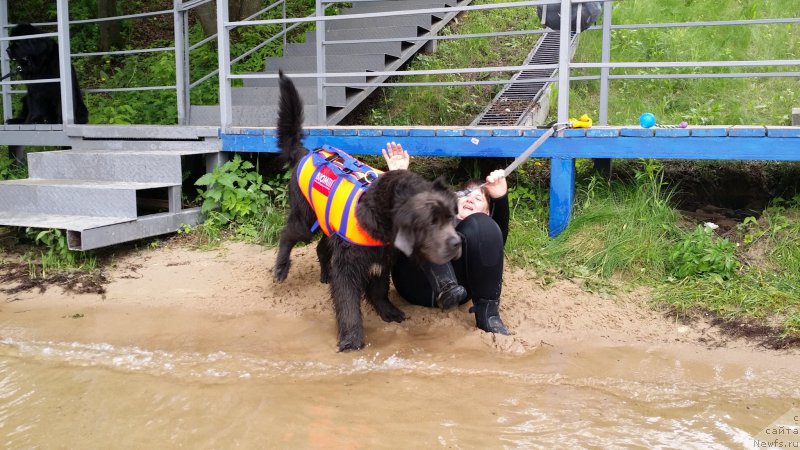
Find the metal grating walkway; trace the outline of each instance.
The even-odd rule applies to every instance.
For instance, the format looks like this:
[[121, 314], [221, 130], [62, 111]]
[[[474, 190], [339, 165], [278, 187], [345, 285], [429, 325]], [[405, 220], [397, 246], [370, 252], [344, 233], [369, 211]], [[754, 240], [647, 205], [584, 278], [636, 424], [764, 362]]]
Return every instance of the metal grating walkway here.
[[[549, 81], [537, 81], [535, 82], [508, 83], [495, 97], [487, 107], [470, 125], [474, 126], [520, 126], [531, 110], [541, 99], [550, 83]], [[552, 31], [542, 35], [526, 58], [523, 64], [528, 65], [558, 64], [560, 31]], [[532, 69], [520, 71], [511, 79], [520, 81], [543, 78], [551, 78], [557, 73], [557, 69]], [[577, 34], [573, 32], [571, 38], [571, 47], [573, 51], [577, 44]]]

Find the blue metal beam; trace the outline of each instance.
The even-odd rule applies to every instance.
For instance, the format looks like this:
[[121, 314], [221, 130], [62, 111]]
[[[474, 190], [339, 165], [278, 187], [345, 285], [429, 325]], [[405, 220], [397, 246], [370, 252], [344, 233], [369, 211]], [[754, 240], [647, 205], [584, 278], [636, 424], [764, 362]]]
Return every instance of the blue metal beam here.
[[[729, 127], [658, 128], [622, 127], [598, 127], [587, 129], [568, 129], [560, 136], [550, 138], [537, 149], [532, 157], [551, 159], [549, 235], [554, 238], [568, 226], [574, 197], [575, 183], [574, 160], [580, 158], [638, 159], [747, 160], [800, 161], [800, 127], [733, 126]], [[326, 143], [357, 155], [378, 155], [389, 141], [400, 143], [413, 156], [516, 157], [527, 149], [546, 130], [526, 128], [356, 128], [333, 127], [307, 129], [303, 144], [310, 149]], [[278, 152], [274, 128], [264, 129], [236, 129], [220, 134], [225, 152]]]
[[[676, 159], [800, 161], [800, 127], [700, 127], [693, 129], [607, 128], [567, 129], [563, 137], [554, 137], [545, 142], [532, 156], [543, 158], [605, 158], [626, 159], [637, 158]], [[311, 149], [326, 143], [354, 154], [377, 155], [389, 140], [402, 144], [413, 156], [427, 156], [517, 157], [545, 130], [517, 128], [483, 129], [443, 128], [389, 128], [385, 129], [363, 128], [313, 128], [306, 131], [305, 145]], [[244, 152], [278, 152], [274, 129], [240, 129], [233, 133], [221, 133], [223, 151]]]

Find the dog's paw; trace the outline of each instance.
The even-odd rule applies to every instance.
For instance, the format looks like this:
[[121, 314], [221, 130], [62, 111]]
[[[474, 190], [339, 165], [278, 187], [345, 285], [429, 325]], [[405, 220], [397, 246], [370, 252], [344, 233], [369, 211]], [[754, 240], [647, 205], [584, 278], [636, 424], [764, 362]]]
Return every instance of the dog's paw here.
[[394, 306], [378, 312], [382, 320], [386, 322], [395, 322], [399, 323], [405, 320], [407, 317], [404, 312]]
[[361, 350], [364, 346], [363, 339], [354, 337], [350, 337], [339, 341], [338, 346], [339, 352], [347, 352]]
[[326, 270], [320, 273], [320, 283], [327, 284], [329, 283], [330, 279], [330, 277]]
[[289, 264], [285, 265], [276, 265], [273, 270], [273, 276], [275, 282], [279, 283], [283, 282], [287, 278], [289, 269]]

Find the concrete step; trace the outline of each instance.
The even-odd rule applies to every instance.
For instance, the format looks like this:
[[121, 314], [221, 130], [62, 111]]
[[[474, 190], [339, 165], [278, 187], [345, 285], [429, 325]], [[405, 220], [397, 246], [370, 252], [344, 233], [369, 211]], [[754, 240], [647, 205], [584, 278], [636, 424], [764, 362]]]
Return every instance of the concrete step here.
[[[246, 87], [232, 89], [232, 105], [270, 105], [277, 104], [280, 96], [279, 89], [272, 87]], [[333, 107], [341, 107], [346, 105], [346, 87], [326, 87], [326, 105]], [[299, 87], [298, 91], [305, 105], [314, 105], [318, 104], [317, 91], [316, 87]]]
[[[232, 126], [257, 127], [275, 127], [277, 120], [277, 104], [269, 105], [232, 105]], [[218, 106], [214, 105], [193, 105], [191, 108], [191, 125], [203, 125], [218, 124], [220, 119]], [[325, 124], [325, 120], [319, 121], [316, 107], [312, 105], [311, 107], [306, 107], [304, 111], [305, 120], [303, 125], [310, 126]]]
[[[382, 71], [386, 66], [387, 58], [385, 54], [367, 54], [363, 55], [351, 55], [326, 58], [326, 72], [349, 72], [372, 71]], [[266, 59], [265, 72], [270, 73], [277, 73], [280, 68], [286, 73], [299, 72], [316, 72], [316, 58], [311, 56], [289, 56], [287, 57], [271, 57]]]
[[26, 213], [61, 214], [107, 217], [125, 217], [135, 219], [137, 215], [136, 193], [141, 190], [170, 187], [174, 185], [163, 183], [140, 183], [82, 180], [38, 179], [25, 179], [23, 180], [10, 180], [0, 182], [0, 203], [2, 210]]
[[123, 151], [107, 150], [60, 150], [62, 151], [33, 152], [28, 154], [30, 178], [47, 179], [68, 179], [110, 181], [126, 181], [130, 182], [180, 184], [182, 180], [181, 155], [176, 153], [164, 151], [139, 151], [127, 150]]

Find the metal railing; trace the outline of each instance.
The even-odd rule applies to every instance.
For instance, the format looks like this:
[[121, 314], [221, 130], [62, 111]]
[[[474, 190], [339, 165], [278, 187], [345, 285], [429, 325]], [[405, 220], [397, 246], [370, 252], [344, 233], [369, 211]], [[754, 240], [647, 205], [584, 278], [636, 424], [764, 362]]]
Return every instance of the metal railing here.
[[[443, 41], [459, 39], [501, 38], [546, 33], [546, 29], [504, 30], [490, 33], [356, 40], [328, 40], [325, 24], [339, 20], [372, 18], [448, 12], [477, 14], [482, 11], [513, 8], [533, 8], [537, 6], [560, 5], [561, 29], [569, 29], [572, 5], [592, 2], [597, 0], [526, 0], [465, 6], [413, 9], [373, 13], [326, 15], [326, 9], [336, 2], [329, 0], [316, 0], [314, 14], [304, 17], [287, 18], [285, 0], [277, 0], [244, 20], [231, 21], [228, 16], [228, 0], [217, 0], [217, 34], [189, 44], [188, 12], [210, 0], [174, 0], [172, 9], [113, 17], [68, 21], [68, 0], [57, 0], [57, 22], [37, 24], [43, 26], [56, 26], [58, 32], [42, 34], [37, 37], [57, 36], [61, 67], [61, 89], [64, 124], [74, 123], [70, 90], [71, 86], [69, 64], [72, 58], [112, 55], [127, 55], [158, 52], [175, 52], [175, 85], [139, 87], [86, 89], [90, 93], [142, 90], [175, 89], [177, 98], [177, 124], [186, 125], [191, 103], [191, 90], [215, 76], [219, 76], [220, 126], [226, 128], [232, 125], [231, 89], [233, 80], [276, 78], [277, 74], [257, 73], [233, 73], [232, 67], [270, 43], [282, 38], [285, 47], [287, 34], [301, 25], [316, 25], [316, 72], [292, 73], [295, 78], [311, 77], [316, 79], [319, 113], [322, 118], [326, 112], [325, 88], [338, 86], [365, 87], [489, 85], [519, 83], [512, 74], [522, 70], [557, 69], [557, 75], [550, 78], [528, 79], [523, 82], [553, 82], [558, 86], [557, 116], [559, 122], [568, 120], [570, 85], [578, 81], [599, 81], [599, 124], [606, 124], [608, 119], [609, 84], [614, 80], [649, 78], [653, 79], [761, 77], [800, 77], [800, 71], [794, 70], [715, 73], [710, 71], [690, 73], [675, 72], [638, 74], [616, 73], [625, 69], [680, 69], [689, 67], [697, 69], [768, 67], [800, 67], [800, 59], [781, 59], [734, 61], [611, 62], [612, 33], [622, 30], [654, 28], [737, 26], [764, 24], [799, 24], [800, 17], [761, 19], [705, 21], [678, 23], [612, 24], [612, 0], [603, 0], [604, 11], [601, 25], [588, 28], [602, 33], [602, 54], [599, 62], [570, 62], [569, 33], [562, 33], [559, 45], [559, 63], [555, 65], [512, 65], [488, 67], [466, 67], [435, 70], [406, 70], [331, 72], [326, 71], [326, 46], [364, 42], [414, 41], [418, 40]], [[167, 14], [173, 15], [174, 45], [167, 47], [101, 52], [70, 53], [69, 25], [93, 24], [113, 20], [133, 20]], [[255, 47], [234, 58], [231, 54], [231, 31], [239, 26], [280, 25], [282, 30]], [[355, 76], [380, 77], [410, 77], [422, 75], [477, 74], [493, 75], [509, 73], [508, 78], [474, 81], [384, 81], [377, 83], [342, 83], [336, 79]], [[189, 73], [191, 52], [217, 39], [218, 68], [192, 81]], [[0, 68], [4, 74], [11, 70], [5, 51], [8, 45], [8, 0], [0, 0]], [[3, 117], [7, 120], [11, 115], [11, 95], [25, 92], [10, 88], [28, 82], [7, 80], [1, 83]], [[255, 19], [282, 6], [282, 16], [278, 19]], [[587, 75], [572, 75], [575, 70], [590, 70], [595, 73]], [[355, 4], [375, 0], [349, 0]]]

